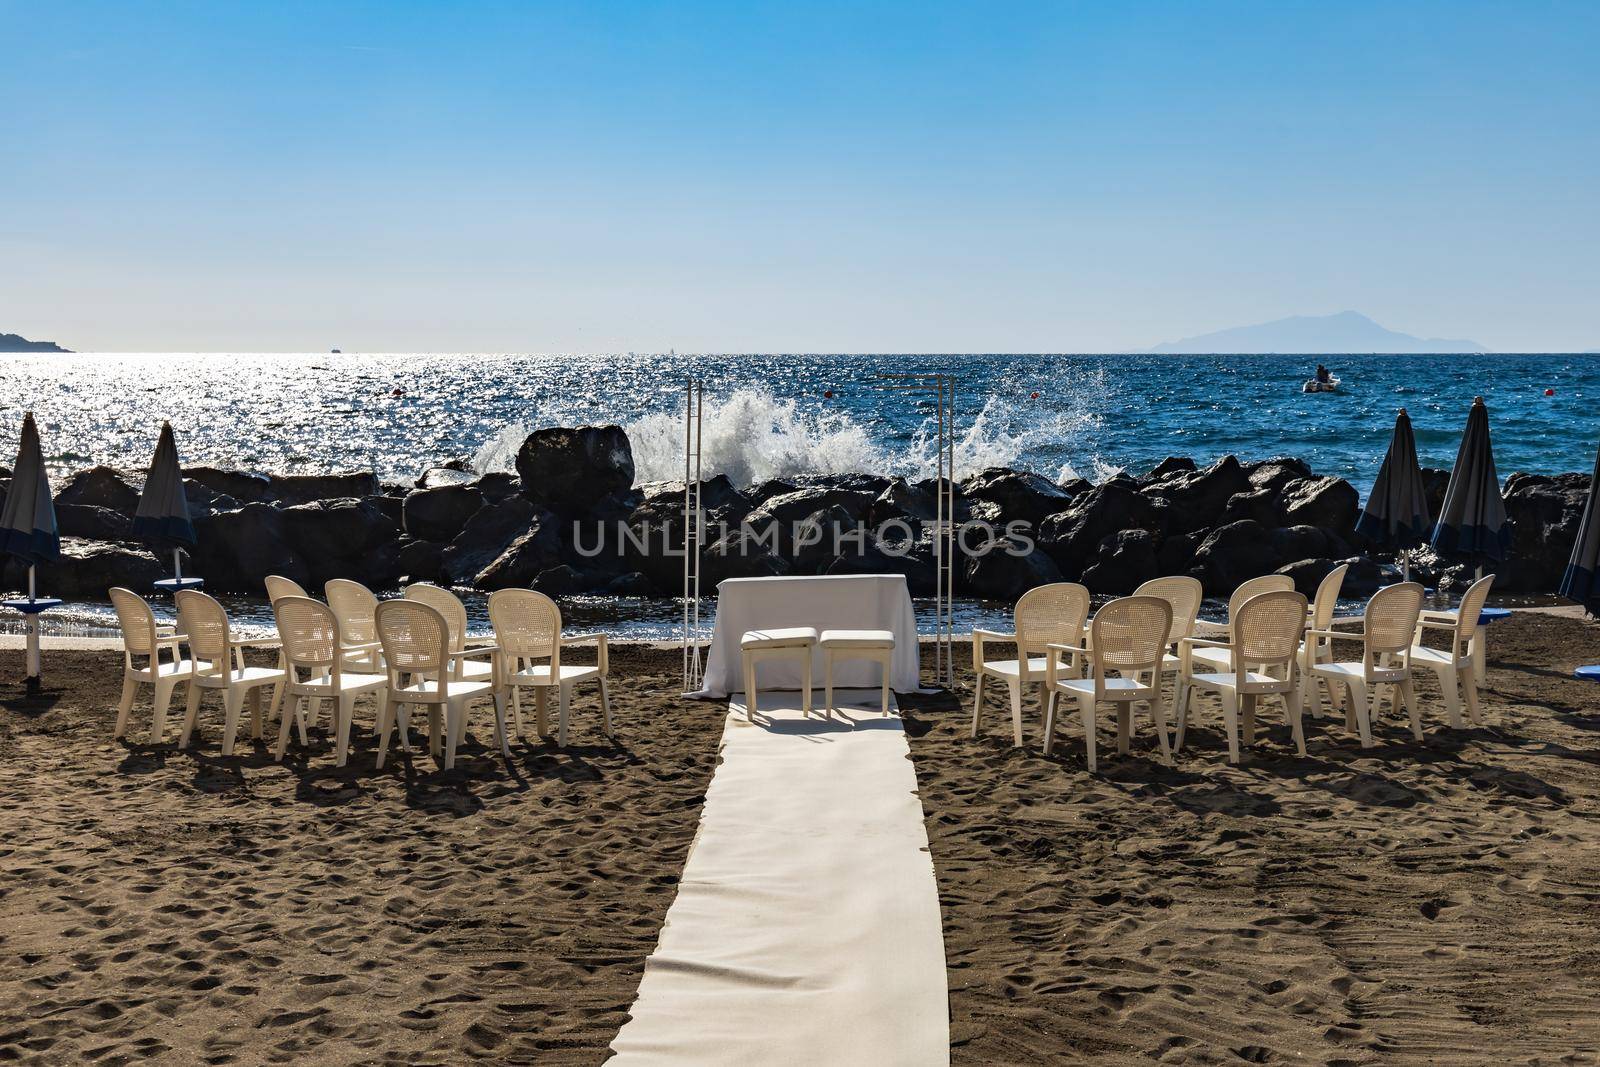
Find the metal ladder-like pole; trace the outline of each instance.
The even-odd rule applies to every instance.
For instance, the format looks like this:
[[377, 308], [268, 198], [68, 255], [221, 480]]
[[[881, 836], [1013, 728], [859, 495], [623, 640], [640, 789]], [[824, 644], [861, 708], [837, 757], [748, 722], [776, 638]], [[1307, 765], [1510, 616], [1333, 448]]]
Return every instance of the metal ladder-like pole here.
[[698, 692], [703, 683], [703, 668], [700, 653], [701, 554], [704, 529], [702, 487], [703, 417], [704, 379], [690, 377], [686, 382], [685, 405], [684, 500], [683, 509], [684, 531], [683, 612], [682, 621], [683, 684], [685, 693]]

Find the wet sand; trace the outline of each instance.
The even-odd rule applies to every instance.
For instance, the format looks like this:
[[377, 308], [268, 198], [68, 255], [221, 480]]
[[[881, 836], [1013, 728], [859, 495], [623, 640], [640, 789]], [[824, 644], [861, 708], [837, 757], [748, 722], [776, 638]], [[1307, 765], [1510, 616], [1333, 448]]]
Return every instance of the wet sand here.
[[[942, 901], [955, 1063], [1600, 1063], [1600, 688], [1567, 677], [1577, 662], [1600, 662], [1600, 626], [1530, 613], [1494, 627], [1485, 728], [1447, 731], [1426, 676], [1427, 745], [1386, 714], [1366, 754], [1332, 717], [1309, 723], [1310, 756], [1296, 758], [1277, 712], [1262, 712], [1263, 736], [1241, 767], [1229, 768], [1214, 711], [1201, 710], [1176, 768], [1159, 764], [1147, 726], [1122, 758], [1102, 733], [1101, 774], [1084, 773], [1081, 741], [1067, 730], [1051, 759], [1038, 754], [1039, 716], [1029, 706], [1029, 749], [1009, 748], [1009, 715], [992, 709], [979, 742], [968, 740], [969, 674], [955, 697], [903, 698]], [[149, 712], [137, 704], [129, 746], [110, 741], [121, 659], [103, 652], [47, 652], [45, 693], [21, 693], [19, 652], [0, 651], [0, 1058], [39, 1062], [598, 1063], [624, 1019], [683, 867], [715, 760], [725, 706], [680, 700], [675, 651], [613, 650], [617, 745], [602, 737], [592, 696], [577, 698], [571, 747], [517, 746], [510, 764], [474, 742], [454, 773], [439, 773], [425, 754], [374, 771], [369, 705], [359, 708], [351, 766], [336, 770], [325, 736], [280, 765], [250, 742], [232, 760], [219, 757], [220, 713], [206, 710], [196, 754], [143, 744]], [[474, 741], [492, 737], [486, 708], [475, 716]]]

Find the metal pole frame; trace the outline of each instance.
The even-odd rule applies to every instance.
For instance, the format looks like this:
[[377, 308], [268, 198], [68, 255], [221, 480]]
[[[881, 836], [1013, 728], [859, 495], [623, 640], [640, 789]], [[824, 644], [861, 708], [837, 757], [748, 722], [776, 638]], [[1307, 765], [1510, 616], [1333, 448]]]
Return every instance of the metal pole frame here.
[[934, 680], [936, 685], [949, 686], [954, 685], [954, 582], [956, 565], [955, 480], [955, 445], [956, 379], [953, 374], [880, 374], [876, 376], [886, 382], [878, 388], [909, 393], [933, 394], [936, 399], [936, 519], [933, 547], [936, 566], [935, 587]]
[[702, 469], [704, 380], [692, 375], [685, 383], [684, 522], [684, 563], [682, 633], [683, 689], [685, 693], [698, 692], [703, 683], [703, 669], [700, 653], [701, 548], [704, 530], [704, 513], [702, 497]]

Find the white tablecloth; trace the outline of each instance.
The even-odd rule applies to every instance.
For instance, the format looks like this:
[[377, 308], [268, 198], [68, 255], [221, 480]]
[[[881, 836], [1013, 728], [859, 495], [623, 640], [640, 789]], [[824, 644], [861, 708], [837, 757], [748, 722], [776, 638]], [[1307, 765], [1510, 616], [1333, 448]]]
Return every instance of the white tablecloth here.
[[[747, 630], [808, 626], [820, 632], [825, 629], [879, 629], [893, 632], [896, 644], [889, 686], [897, 692], [916, 692], [919, 687], [919, 659], [914, 608], [903, 575], [840, 575], [726, 579], [718, 585], [718, 601], [714, 630], [699, 698], [724, 698], [744, 688], [740, 639]], [[836, 688], [867, 688], [879, 685], [877, 665], [867, 661], [839, 660], [833, 676]], [[799, 662], [775, 660], [758, 665], [760, 688], [799, 689], [801, 679]], [[820, 649], [813, 662], [814, 687], [820, 691], [825, 683]]]

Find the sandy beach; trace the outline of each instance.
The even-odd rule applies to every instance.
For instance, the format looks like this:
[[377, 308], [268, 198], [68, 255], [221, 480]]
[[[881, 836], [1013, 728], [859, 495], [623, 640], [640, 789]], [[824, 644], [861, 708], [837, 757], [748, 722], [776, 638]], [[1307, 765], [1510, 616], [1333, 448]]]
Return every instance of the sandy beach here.
[[[999, 714], [976, 743], [967, 738], [970, 675], [953, 695], [903, 699], [942, 903], [955, 1063], [1582, 1063], [1600, 1060], [1593, 990], [1600, 975], [1600, 690], [1567, 677], [1576, 663], [1600, 660], [1600, 628], [1571, 618], [1524, 613], [1493, 630], [1485, 728], [1450, 732], [1430, 713], [1426, 746], [1386, 717], [1368, 754], [1327, 717], [1309, 725], [1310, 756], [1298, 759], [1272, 710], [1256, 749], [1233, 769], [1205, 705], [1176, 768], [1155, 761], [1148, 729], [1123, 759], [1107, 746], [1100, 775], [1088, 776], [1071, 733], [1048, 760], [1037, 752], [1038, 716], [1029, 710], [1030, 748], [1012, 750]], [[0, 1058], [35, 1062], [600, 1063], [624, 1019], [686, 859], [715, 760], [724, 706], [679, 699], [676, 652], [622, 647], [611, 658], [619, 725], [615, 746], [599, 734], [594, 706], [580, 696], [571, 748], [519, 747], [509, 765], [476, 743], [449, 775], [421, 756], [376, 771], [362, 707], [350, 767], [336, 770], [325, 737], [278, 766], [256, 745], [220, 759], [217, 715], [207, 712], [197, 753], [143, 745], [149, 715], [136, 709], [132, 744], [110, 741], [120, 659], [105, 651], [47, 652], [45, 693], [24, 696], [17, 651], [0, 651]], [[1418, 685], [1432, 710], [1437, 694], [1426, 677]], [[491, 734], [480, 713], [474, 742]]]

